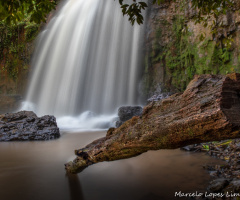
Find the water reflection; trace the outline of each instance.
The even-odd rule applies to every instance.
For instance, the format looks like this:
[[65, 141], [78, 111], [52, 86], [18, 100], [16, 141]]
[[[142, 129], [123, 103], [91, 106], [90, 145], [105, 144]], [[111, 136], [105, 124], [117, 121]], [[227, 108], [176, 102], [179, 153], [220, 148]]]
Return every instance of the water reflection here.
[[145, 195], [140, 199], [138, 200], [160, 200], [164, 198], [164, 197], [159, 196], [153, 193], [149, 193]]
[[202, 165], [217, 161], [212, 158], [204, 154], [183, 152], [179, 150], [168, 150], [150, 151], [134, 158], [110, 162], [104, 162], [93, 165], [85, 169], [81, 174], [66, 176], [64, 168], [64, 163], [74, 158], [74, 150], [85, 146], [92, 141], [96, 139], [104, 136], [107, 132], [89, 132], [87, 133], [64, 133], [59, 140], [39, 142], [4, 142], [0, 143], [0, 200], [7, 200], [88, 200], [165, 200], [174, 199], [174, 193], [180, 191], [187, 192], [199, 190], [199, 192], [205, 189], [210, 178], [207, 172], [202, 169]]
[[84, 200], [83, 194], [80, 182], [78, 175], [74, 174], [66, 174], [66, 176], [68, 179], [69, 187], [70, 195], [70, 199], [73, 200]]

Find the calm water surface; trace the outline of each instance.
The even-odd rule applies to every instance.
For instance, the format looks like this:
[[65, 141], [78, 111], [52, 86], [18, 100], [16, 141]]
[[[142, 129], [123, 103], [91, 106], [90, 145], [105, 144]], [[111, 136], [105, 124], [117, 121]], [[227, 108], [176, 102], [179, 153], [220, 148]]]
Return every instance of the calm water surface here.
[[166, 200], [174, 199], [174, 192], [204, 191], [210, 178], [207, 172], [202, 169], [202, 165], [220, 161], [218, 161], [202, 153], [191, 153], [178, 150], [168, 150], [150, 151], [134, 158], [111, 162], [104, 162], [89, 167], [80, 174], [76, 175], [66, 176], [64, 168], [64, 163], [74, 158], [74, 150], [83, 147], [92, 141], [100, 137], [104, 136], [106, 132], [97, 132], [73, 133], [64, 133], [60, 139], [51, 141], [37, 142], [4, 142], [0, 143], [0, 199], [3, 200]]

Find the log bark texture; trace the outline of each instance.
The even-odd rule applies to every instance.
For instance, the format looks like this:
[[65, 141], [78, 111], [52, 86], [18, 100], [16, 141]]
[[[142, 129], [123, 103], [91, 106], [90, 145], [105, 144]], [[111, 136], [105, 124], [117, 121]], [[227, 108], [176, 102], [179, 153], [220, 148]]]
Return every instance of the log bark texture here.
[[88, 145], [84, 148], [74, 151], [77, 156], [72, 162], [65, 164], [65, 169], [70, 173], [78, 173], [88, 166], [92, 164], [104, 161], [109, 161], [126, 158], [138, 155], [149, 150], [165, 149], [178, 148], [190, 144], [234, 138], [240, 138], [240, 74], [234, 73], [226, 76], [216, 75], [205, 75], [195, 76], [183, 93], [173, 95], [166, 99], [156, 102], [151, 102], [144, 108], [142, 116], [138, 117], [134, 117], [126, 122], [117, 129], [111, 128], [108, 132], [106, 137], [97, 140]]

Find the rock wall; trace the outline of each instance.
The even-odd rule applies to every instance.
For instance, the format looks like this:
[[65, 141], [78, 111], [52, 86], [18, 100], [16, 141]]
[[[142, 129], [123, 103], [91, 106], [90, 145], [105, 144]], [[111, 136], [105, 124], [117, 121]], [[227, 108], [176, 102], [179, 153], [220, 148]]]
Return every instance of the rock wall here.
[[192, 9], [189, 1], [184, 1], [174, 2], [169, 0], [159, 6], [155, 5], [150, 6], [147, 17], [146, 40], [145, 71], [142, 83], [144, 93], [149, 97], [162, 92], [176, 92], [183, 91], [195, 74], [226, 74], [240, 71], [240, 56], [239, 52], [240, 44], [240, 15], [238, 11], [238, 7], [230, 11], [225, 15], [218, 18], [215, 22], [214, 30], [210, 26], [214, 24], [213, 19], [209, 19], [207, 28], [202, 24], [195, 24], [194, 17], [198, 12]]
[[[36, 41], [38, 35], [45, 25], [45, 23], [37, 24], [30, 21], [30, 17], [26, 16], [24, 20], [15, 24], [9, 25], [3, 22], [0, 22], [0, 113], [12, 112], [19, 108], [21, 102], [25, 94], [31, 70], [31, 59], [33, 54]], [[47, 17], [46, 22], [48, 23], [56, 11], [53, 10]], [[59, 7], [55, 7], [57, 11], [61, 5], [60, 0], [55, 0]]]
[[[151, 0], [149, 0], [149, 7], [146, 22], [146, 43], [145, 47], [144, 72], [141, 85], [141, 90], [147, 97], [164, 92], [168, 92], [173, 93], [183, 91], [195, 74], [224, 74], [240, 71], [240, 15], [238, 11], [233, 10], [225, 15], [220, 17], [216, 22], [216, 32], [211, 31], [211, 28], [205, 27], [201, 24], [195, 24], [193, 17], [197, 14], [196, 10], [191, 9], [191, 4], [187, 0], [176, 2], [167, 0], [159, 6], [155, 5], [151, 6]], [[28, 21], [24, 21], [12, 26], [8, 26], [0, 22], [0, 113], [4, 113], [16, 109], [26, 90], [30, 66], [30, 62], [34, 47], [34, 42], [40, 29], [40, 25], [33, 24]], [[209, 20], [209, 26], [213, 22]], [[51, 18], [52, 14], [48, 17]]]
[[18, 107], [21, 100], [23, 96], [27, 86], [28, 76], [30, 69], [30, 61], [33, 53], [35, 40], [40, 29], [40, 25], [31, 22], [26, 19], [26, 20], [15, 25], [8, 25], [3, 22], [0, 22], [0, 78], [0, 113], [6, 113], [4, 112], [14, 111]]

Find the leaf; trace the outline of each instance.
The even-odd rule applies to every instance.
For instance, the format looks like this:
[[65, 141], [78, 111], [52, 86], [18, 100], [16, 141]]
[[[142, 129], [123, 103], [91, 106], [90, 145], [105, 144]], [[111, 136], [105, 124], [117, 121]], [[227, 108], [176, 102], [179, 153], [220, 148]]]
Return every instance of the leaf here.
[[119, 4], [122, 5], [123, 4], [123, 0], [119, 0]]
[[120, 7], [123, 9], [129, 7], [129, 5], [127, 4], [125, 4]]
[[206, 38], [206, 34], [204, 33], [202, 33], [199, 38], [199, 39], [201, 42]]
[[144, 2], [139, 2], [139, 4], [143, 7], [147, 7], [147, 4]]

